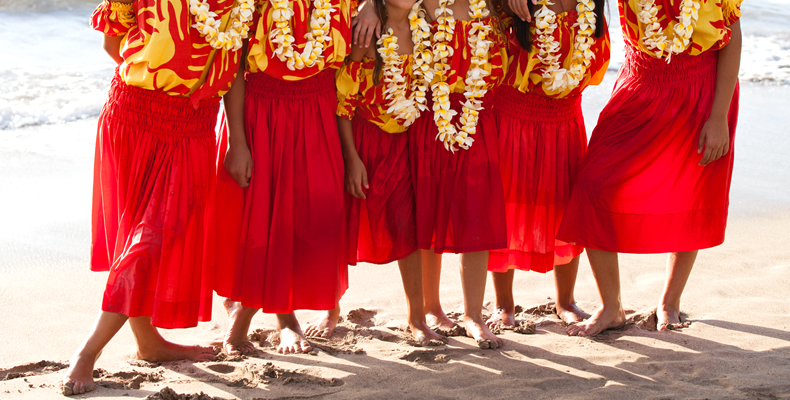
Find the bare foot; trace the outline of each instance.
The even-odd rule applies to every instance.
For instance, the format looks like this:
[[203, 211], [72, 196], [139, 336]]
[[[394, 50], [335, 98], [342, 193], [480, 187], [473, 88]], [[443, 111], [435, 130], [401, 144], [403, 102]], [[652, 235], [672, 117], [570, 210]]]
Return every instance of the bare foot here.
[[251, 308], [242, 306], [241, 303], [231, 301], [230, 299], [224, 299], [223, 304], [229, 317], [229, 326], [223, 341], [223, 349], [230, 355], [238, 355], [242, 354], [247, 355], [251, 354], [255, 352], [254, 344], [248, 340], [247, 335], [250, 326], [251, 320], [258, 310]]
[[189, 346], [176, 344], [162, 339], [156, 346], [145, 346], [145, 349], [138, 343], [137, 359], [144, 360], [150, 362], [166, 362], [180, 360], [190, 360], [194, 362], [203, 362], [215, 360], [219, 351], [218, 347], [210, 346], [193, 345]]
[[593, 315], [588, 319], [580, 323], [569, 326], [566, 331], [569, 336], [593, 336], [610, 329], [619, 329], [623, 327], [626, 321], [625, 314], [622, 308], [617, 309], [605, 308], [601, 307], [595, 311]]
[[409, 329], [413, 339], [416, 343], [415, 344], [419, 346], [439, 346], [447, 343], [447, 338], [438, 334], [429, 328], [427, 324], [423, 321], [414, 321], [416, 322], [409, 321]]
[[316, 337], [329, 338], [332, 334], [337, 325], [340, 314], [340, 308], [338, 304], [333, 310], [326, 311], [322, 313], [318, 320], [310, 324], [305, 330], [305, 334], [309, 337]]
[[481, 317], [471, 318], [473, 317], [464, 316], [464, 321], [466, 328], [466, 333], [468, 337], [474, 338], [481, 349], [496, 349], [500, 347], [504, 344], [502, 340], [492, 333], [485, 324]]
[[97, 356], [79, 354], [74, 356], [70, 362], [70, 366], [63, 379], [60, 388], [61, 395], [67, 396], [83, 394], [94, 390], [96, 387], [93, 377], [93, 369]]
[[564, 305], [557, 303], [554, 310], [555, 314], [567, 325], [572, 325], [583, 321], [586, 319], [590, 318], [590, 314], [583, 311], [578, 307], [576, 303]]
[[310, 344], [305, 338], [298, 321], [293, 313], [289, 314], [277, 314], [278, 323], [277, 324], [277, 328], [280, 334], [280, 342], [277, 349], [277, 353], [286, 354], [310, 352], [312, 348]]
[[692, 322], [686, 321], [681, 321], [679, 310], [665, 305], [661, 305], [656, 309], [657, 323], [657, 327], [658, 331], [676, 330], [689, 327]]
[[507, 329], [512, 330], [515, 326], [515, 317], [514, 319], [515, 309], [507, 310], [504, 308], [498, 307], [496, 311], [492, 315], [486, 322], [486, 326], [490, 329]]
[[444, 312], [435, 313], [429, 311], [426, 315], [426, 323], [432, 330], [441, 335], [449, 337], [452, 336], [464, 336], [467, 334], [462, 327], [448, 318]]

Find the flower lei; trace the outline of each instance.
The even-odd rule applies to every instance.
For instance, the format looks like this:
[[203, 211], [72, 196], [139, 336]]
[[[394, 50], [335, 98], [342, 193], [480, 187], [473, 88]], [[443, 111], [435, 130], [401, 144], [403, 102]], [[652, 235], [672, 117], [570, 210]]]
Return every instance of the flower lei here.
[[538, 0], [538, 4], [542, 6], [535, 14], [535, 23], [539, 50], [538, 59], [547, 66], [542, 75], [545, 85], [552, 91], [562, 92], [577, 87], [583, 78], [592, 61], [594, 54], [591, 49], [594, 43], [593, 37], [596, 25], [595, 5], [593, 0], [578, 0], [577, 6], [578, 18], [574, 26], [579, 28], [578, 32], [575, 37], [575, 41], [569, 68], [565, 69], [561, 67], [559, 60], [560, 43], [554, 39], [554, 33], [557, 27], [556, 14], [547, 7], [553, 4], [548, 0]]
[[412, 70], [413, 78], [409, 98], [405, 95], [407, 88], [403, 74], [403, 67], [398, 54], [397, 38], [391, 29], [378, 40], [378, 51], [383, 60], [383, 69], [384, 81], [387, 87], [384, 93], [385, 97], [389, 102], [387, 113], [404, 122], [403, 126], [410, 126], [423, 110], [427, 109], [427, 102], [426, 95], [428, 88], [428, 83], [433, 79], [433, 72], [429, 65], [432, 58], [429, 49], [430, 43], [430, 28], [424, 17], [425, 12], [421, 7], [422, 0], [418, 0], [414, 5], [409, 14], [409, 21], [412, 40], [414, 44], [413, 53], [414, 62]]
[[681, 14], [677, 17], [678, 21], [674, 27], [674, 37], [671, 42], [665, 36], [657, 17], [658, 9], [653, 0], [639, 0], [640, 11], [638, 14], [638, 21], [646, 25], [644, 36], [642, 41], [646, 48], [654, 53], [656, 57], [661, 58], [666, 51], [666, 60], [668, 64], [671, 60], [672, 54], [679, 54], [684, 52], [689, 46], [699, 15], [700, 3], [694, 0], [683, 0], [681, 4]]
[[323, 64], [323, 55], [325, 43], [332, 40], [328, 35], [330, 31], [331, 14], [334, 10], [329, 0], [313, 0], [314, 9], [311, 13], [310, 24], [311, 31], [305, 34], [306, 43], [302, 54], [295, 50], [293, 44], [295, 40], [291, 34], [290, 19], [295, 15], [290, 0], [270, 0], [273, 8], [272, 17], [276, 26], [270, 34], [269, 38], [272, 43], [276, 43], [277, 47], [274, 52], [277, 57], [286, 64], [291, 71]]
[[236, 6], [231, 9], [231, 18], [228, 29], [224, 32], [219, 32], [221, 21], [217, 14], [210, 11], [207, 0], [189, 0], [189, 8], [190, 12], [195, 18], [196, 23], [191, 26], [197, 29], [210, 45], [213, 49], [238, 50], [243, 46], [243, 39], [248, 38], [249, 24], [252, 20], [254, 11], [254, 0], [239, 0]]
[[[474, 140], [470, 135], [475, 134], [480, 110], [482, 110], [482, 99], [486, 93], [484, 78], [491, 73], [482, 68], [488, 61], [489, 46], [493, 43], [486, 39], [492, 31], [491, 27], [480, 21], [472, 21], [468, 42], [471, 48], [471, 66], [464, 81], [465, 85], [464, 95], [466, 100], [463, 104], [459, 130], [452, 123], [452, 118], [458, 113], [450, 108], [450, 89], [444, 74], [451, 68], [447, 60], [455, 52], [449, 44], [454, 34], [455, 20], [449, 7], [455, 0], [439, 0], [439, 7], [436, 11], [438, 26], [434, 38], [433, 49], [434, 73], [441, 79], [431, 86], [432, 92], [434, 119], [438, 129], [437, 139], [443, 142], [446, 149], [455, 152], [457, 146], [463, 149], [469, 149]], [[478, 20], [489, 15], [485, 0], [470, 0], [469, 14], [471, 18]]]

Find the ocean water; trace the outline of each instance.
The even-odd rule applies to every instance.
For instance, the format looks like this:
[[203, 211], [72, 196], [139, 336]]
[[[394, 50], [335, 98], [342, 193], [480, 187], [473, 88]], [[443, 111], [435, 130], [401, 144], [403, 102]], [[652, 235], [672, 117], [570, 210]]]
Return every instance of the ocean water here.
[[[113, 63], [101, 48], [102, 35], [91, 30], [88, 25], [89, 15], [99, 0], [0, 0], [0, 83], [0, 131], [27, 126], [67, 122], [99, 115], [114, 68]], [[761, 85], [790, 85], [790, 0], [749, 0], [744, 2], [742, 24], [745, 36], [741, 72], [741, 80]], [[612, 45], [612, 58], [610, 69], [617, 70], [622, 63], [624, 55], [623, 41], [616, 15], [616, 6], [613, 2], [610, 6]]]

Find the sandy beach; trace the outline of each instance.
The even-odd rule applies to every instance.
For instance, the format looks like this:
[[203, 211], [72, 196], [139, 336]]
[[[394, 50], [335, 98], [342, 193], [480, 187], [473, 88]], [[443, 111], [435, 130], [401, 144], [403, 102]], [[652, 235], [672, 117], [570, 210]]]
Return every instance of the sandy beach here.
[[[621, 255], [623, 300], [633, 321], [626, 328], [591, 339], [566, 336], [560, 321], [543, 307], [551, 302], [553, 283], [551, 274], [517, 273], [514, 291], [517, 302], [524, 310], [518, 318], [535, 323], [534, 335], [504, 331], [505, 346], [497, 351], [478, 350], [471, 338], [452, 338], [446, 347], [414, 348], [405, 340], [405, 302], [396, 265], [350, 267], [350, 288], [341, 302], [344, 320], [330, 340], [314, 340], [316, 353], [286, 356], [275, 354], [274, 316], [258, 314], [253, 321], [257, 350], [255, 356], [202, 363], [181, 362], [157, 364], [132, 361], [135, 347], [128, 325], [109, 345], [97, 364], [98, 390], [78, 398], [173, 398], [165, 387], [181, 394], [204, 394], [221, 399], [290, 398], [606, 398], [757, 398], [762, 399], [790, 397], [790, 248], [790, 137], [786, 136], [787, 116], [784, 108], [790, 98], [790, 87], [742, 85], [741, 117], [735, 146], [736, 162], [731, 199], [731, 218], [724, 245], [701, 252], [683, 297], [683, 308], [693, 325], [680, 332], [657, 332], [649, 310], [656, 305], [664, 280], [665, 255]], [[91, 189], [96, 118], [62, 124], [37, 126], [0, 132], [0, 383], [0, 399], [62, 399], [56, 390], [69, 357], [88, 331], [100, 307], [106, 274], [88, 271]], [[217, 297], [212, 321], [193, 329], [163, 332], [168, 339], [185, 343], [219, 344], [227, 325], [227, 317]], [[445, 255], [442, 289], [445, 310], [460, 311], [462, 299], [457, 255]], [[591, 130], [610, 92], [615, 76], [609, 73], [604, 85], [585, 91], [585, 118]], [[576, 293], [581, 306], [590, 312], [597, 305], [597, 295], [587, 259], [583, 257]], [[489, 311], [495, 295], [489, 279], [486, 298]], [[296, 314], [305, 323], [317, 313], [307, 311]]]

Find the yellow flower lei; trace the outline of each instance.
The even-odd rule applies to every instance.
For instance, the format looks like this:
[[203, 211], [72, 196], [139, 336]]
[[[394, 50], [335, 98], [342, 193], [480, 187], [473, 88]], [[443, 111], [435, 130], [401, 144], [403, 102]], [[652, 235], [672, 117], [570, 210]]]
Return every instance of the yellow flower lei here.
[[323, 66], [323, 55], [325, 43], [332, 40], [328, 35], [330, 31], [331, 14], [335, 9], [331, 8], [331, 2], [327, 0], [313, 0], [314, 9], [311, 13], [310, 26], [311, 30], [304, 35], [307, 40], [302, 54], [295, 50], [293, 44], [295, 40], [291, 33], [290, 21], [294, 14], [290, 0], [270, 0], [273, 7], [272, 17], [276, 28], [272, 30], [269, 37], [271, 42], [276, 44], [275, 55], [286, 64], [290, 70], [300, 70], [306, 67], [311, 67], [317, 64]]
[[414, 64], [412, 70], [413, 77], [410, 96], [407, 98], [405, 94], [407, 87], [403, 73], [403, 67], [398, 54], [397, 38], [391, 29], [378, 40], [379, 47], [378, 51], [384, 61], [383, 74], [387, 88], [384, 93], [387, 100], [389, 100], [387, 113], [404, 122], [404, 126], [410, 126], [423, 110], [427, 109], [427, 102], [426, 95], [428, 88], [428, 83], [433, 79], [433, 72], [430, 67], [431, 54], [428, 49], [430, 45], [430, 28], [424, 17], [424, 11], [421, 7], [422, 0], [418, 0], [412, 8], [409, 14], [410, 29], [414, 46], [413, 53]]
[[[434, 72], [440, 80], [431, 86], [432, 92], [434, 119], [438, 129], [437, 139], [443, 142], [446, 149], [453, 152], [457, 150], [456, 146], [465, 149], [469, 149], [474, 140], [471, 135], [475, 134], [480, 110], [482, 110], [482, 99], [486, 93], [484, 78], [491, 73], [482, 68], [488, 61], [489, 46], [493, 43], [487, 39], [492, 30], [491, 26], [479, 21], [473, 21], [468, 42], [471, 48], [471, 66], [464, 81], [465, 85], [464, 95], [466, 100], [463, 104], [459, 130], [452, 123], [452, 118], [458, 113], [451, 109], [449, 100], [450, 90], [449, 84], [445, 80], [445, 73], [451, 69], [447, 59], [452, 56], [454, 51], [449, 44], [454, 34], [455, 20], [452, 15], [452, 10], [446, 8], [453, 4], [455, 0], [440, 0], [439, 7], [436, 11], [438, 26], [434, 37], [433, 50]], [[470, 0], [470, 7], [469, 14], [471, 18], [478, 20], [489, 15], [485, 0]]]
[[642, 42], [647, 49], [653, 52], [656, 57], [661, 58], [666, 51], [667, 64], [671, 61], [672, 54], [679, 54], [684, 52], [689, 46], [699, 15], [700, 3], [694, 0], [684, 0], [681, 4], [681, 12], [674, 27], [674, 37], [671, 42], [665, 36], [657, 17], [658, 9], [653, 0], [639, 0], [640, 10], [638, 14], [638, 20], [642, 23], [646, 25], [645, 32]]
[[197, 29], [210, 45], [213, 49], [238, 50], [243, 46], [243, 39], [248, 38], [249, 24], [252, 20], [254, 11], [254, 0], [239, 0], [237, 4], [231, 9], [231, 18], [228, 29], [224, 32], [219, 32], [221, 21], [217, 14], [210, 11], [207, 0], [189, 0], [189, 8], [190, 12], [195, 18], [196, 23], [191, 26]]
[[593, 37], [596, 25], [595, 5], [593, 0], [578, 0], [577, 6], [578, 18], [574, 26], [579, 28], [576, 36], [569, 69], [561, 68], [558, 52], [561, 44], [554, 39], [554, 32], [557, 27], [556, 14], [547, 7], [553, 4], [548, 0], [538, 0], [538, 4], [542, 6], [535, 14], [535, 23], [539, 50], [538, 59], [547, 66], [543, 73], [543, 85], [551, 91], [562, 92], [577, 87], [583, 78], [592, 61], [594, 54], [591, 49], [594, 43]]

